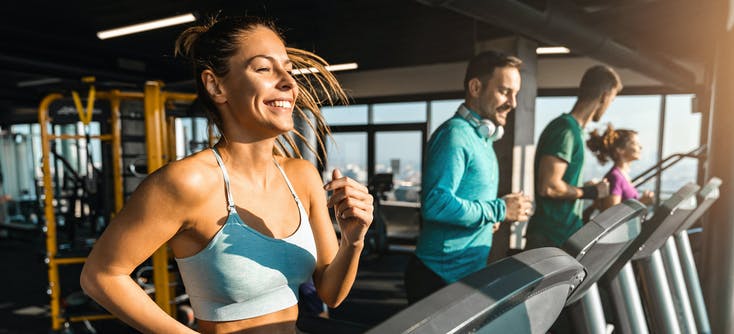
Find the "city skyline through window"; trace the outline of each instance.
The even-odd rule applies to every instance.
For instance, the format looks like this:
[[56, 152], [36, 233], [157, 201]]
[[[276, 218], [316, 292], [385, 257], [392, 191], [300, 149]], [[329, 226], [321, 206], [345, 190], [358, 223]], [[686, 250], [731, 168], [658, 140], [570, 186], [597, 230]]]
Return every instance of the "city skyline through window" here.
[[[397, 165], [400, 170], [394, 176], [395, 184], [406, 187], [419, 188], [422, 157], [420, 136], [408, 131], [381, 133], [380, 127], [403, 123], [427, 122], [428, 137], [447, 119], [453, 116], [462, 99], [411, 102], [383, 103], [330, 107], [324, 108], [324, 115], [329, 125], [373, 125], [376, 132], [375, 173], [392, 172]], [[616, 98], [600, 122], [588, 124], [584, 132], [586, 137], [594, 129], [604, 130], [609, 122], [615, 127], [635, 130], [643, 147], [640, 160], [632, 163], [630, 175], [634, 177], [657, 163], [660, 159], [659, 148], [662, 137], [662, 158], [671, 154], [688, 152], [699, 145], [701, 119], [700, 114], [692, 113], [692, 94], [656, 95], [621, 95]], [[334, 167], [342, 168], [359, 181], [366, 184], [368, 178], [367, 157], [367, 135], [357, 132], [337, 133], [327, 147], [329, 158], [327, 171]], [[554, 118], [571, 110], [576, 97], [565, 96], [537, 97], [536, 103], [534, 137], [536, 142], [543, 128]], [[694, 159], [686, 159], [662, 174], [661, 192], [665, 198], [685, 183], [696, 181], [698, 161]], [[603, 165], [587, 150], [585, 158], [584, 179], [600, 179], [611, 167], [611, 162]], [[655, 179], [639, 187], [646, 190], [655, 190]], [[665, 123], [660, 125], [663, 99], [665, 103]]]

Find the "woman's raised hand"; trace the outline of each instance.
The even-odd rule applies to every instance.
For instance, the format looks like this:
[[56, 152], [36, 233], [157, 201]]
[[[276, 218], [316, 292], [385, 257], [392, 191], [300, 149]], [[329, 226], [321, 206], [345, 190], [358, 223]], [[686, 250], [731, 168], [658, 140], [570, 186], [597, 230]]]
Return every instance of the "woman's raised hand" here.
[[332, 180], [324, 186], [324, 190], [333, 192], [327, 203], [328, 207], [334, 209], [335, 216], [340, 227], [342, 242], [354, 245], [358, 245], [362, 243], [369, 227], [373, 219], [373, 198], [366, 187], [358, 182], [348, 177], [344, 177], [338, 169], [334, 169], [332, 173]]
[[643, 192], [639, 199], [643, 204], [648, 205], [648, 206], [653, 204], [655, 199], [655, 193], [647, 190]]

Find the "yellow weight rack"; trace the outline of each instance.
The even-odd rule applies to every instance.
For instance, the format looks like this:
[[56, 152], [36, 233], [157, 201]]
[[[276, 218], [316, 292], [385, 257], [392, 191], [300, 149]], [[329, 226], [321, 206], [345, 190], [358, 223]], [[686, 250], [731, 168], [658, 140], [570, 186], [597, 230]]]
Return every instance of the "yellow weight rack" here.
[[[50, 149], [51, 140], [78, 140], [88, 138], [83, 135], [54, 135], [51, 131], [51, 119], [48, 112], [50, 104], [65, 97], [61, 94], [50, 94], [41, 101], [39, 108], [39, 119], [41, 138], [44, 193], [44, 208], [46, 224], [46, 262], [48, 266], [48, 271], [51, 320], [53, 330], [60, 330], [65, 321], [77, 322], [87, 320], [97, 320], [113, 317], [109, 315], [103, 314], [65, 318], [61, 318], [60, 295], [59, 265], [64, 265], [85, 263], [86, 257], [58, 258], [58, 251], [56, 227], [56, 217], [54, 207], [54, 190], [51, 178]], [[92, 85], [87, 102], [86, 113], [80, 106], [81, 102], [75, 92], [73, 96], [79, 113], [80, 121], [88, 125], [92, 118], [93, 103], [94, 99], [107, 99], [110, 103], [110, 111], [111, 133], [88, 137], [104, 141], [111, 141], [113, 160], [112, 164], [113, 178], [114, 209], [116, 213], [123, 207], [122, 166], [121, 156], [120, 115], [120, 101], [127, 99], [143, 99], [143, 94], [123, 92], [116, 90], [95, 92]]]
[[[176, 158], [174, 117], [166, 117], [165, 106], [167, 102], [194, 102], [196, 94], [168, 92], [162, 91], [162, 82], [146, 82], [144, 92], [123, 92], [116, 90], [95, 92], [92, 85], [87, 102], [87, 109], [83, 110], [79, 96], [74, 96], [81, 121], [88, 123], [92, 117], [93, 103], [94, 99], [104, 99], [110, 102], [111, 133], [89, 137], [105, 141], [111, 141], [113, 160], [113, 177], [114, 209], [116, 214], [122, 207], [124, 200], [122, 181], [121, 139], [120, 128], [120, 105], [122, 100], [143, 100], [144, 106], [148, 173], [153, 172], [168, 162]], [[50, 304], [52, 330], [59, 331], [66, 321], [75, 322], [114, 318], [108, 314], [99, 314], [74, 317], [62, 317], [61, 308], [59, 266], [63, 265], [84, 263], [87, 257], [59, 258], [58, 253], [56, 226], [56, 217], [54, 207], [54, 191], [51, 178], [50, 151], [51, 140], [64, 139], [77, 140], [87, 138], [83, 135], [53, 135], [50, 131], [51, 119], [48, 112], [52, 103], [65, 97], [61, 94], [50, 94], [41, 101], [39, 108], [39, 122], [41, 130], [45, 216], [46, 220], [46, 241]], [[163, 245], [152, 257], [155, 289], [155, 302], [168, 314], [173, 315], [175, 309], [171, 306], [172, 300], [169, 289], [170, 283], [168, 268], [169, 259], [167, 245]]]
[[[148, 173], [152, 173], [166, 163], [175, 159], [175, 129], [173, 117], [166, 118], [165, 107], [166, 103], [176, 101], [193, 102], [197, 95], [162, 91], [162, 82], [150, 81], [145, 84], [145, 109], [146, 141]], [[152, 257], [154, 283], [156, 292], [155, 297], [156, 303], [168, 314], [173, 315], [174, 310], [171, 306], [171, 299], [169, 285], [170, 279], [168, 269], [168, 262], [169, 258], [166, 244], [156, 251]]]

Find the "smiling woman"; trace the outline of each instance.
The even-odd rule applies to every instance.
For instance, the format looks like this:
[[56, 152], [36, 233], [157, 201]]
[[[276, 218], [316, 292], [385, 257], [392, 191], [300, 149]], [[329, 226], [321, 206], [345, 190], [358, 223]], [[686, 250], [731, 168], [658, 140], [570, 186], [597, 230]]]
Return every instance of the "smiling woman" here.
[[[292, 137], [303, 137], [294, 128], [294, 116], [303, 118], [316, 134], [320, 146], [328, 130], [320, 113], [320, 104], [345, 100], [345, 95], [322, 59], [306, 51], [286, 47], [275, 27], [267, 21], [251, 17], [224, 18], [186, 30], [177, 41], [177, 53], [189, 58], [193, 64], [198, 94], [212, 120], [219, 128], [222, 138], [215, 146], [169, 164], [152, 174], [141, 184], [95, 245], [84, 267], [81, 282], [85, 292], [118, 317], [145, 333], [178, 333], [191, 331], [163, 312], [130, 278], [130, 273], [157, 249], [168, 242], [175, 256], [201, 332], [206, 333], [294, 333], [297, 311], [298, 286], [312, 278], [320, 298], [333, 308], [344, 300], [354, 281], [365, 234], [372, 221], [372, 198], [364, 186], [334, 170], [331, 181], [324, 185], [315, 166], [302, 159]], [[333, 207], [341, 230], [341, 241], [337, 242], [327, 207]], [[292, 75], [293, 68], [319, 68], [319, 73]], [[312, 113], [316, 121], [312, 124], [305, 113]], [[333, 192], [327, 201], [326, 191]]]
[[601, 211], [618, 204], [627, 199], [638, 199], [643, 203], [650, 206], [654, 200], [654, 193], [650, 191], [645, 191], [640, 195], [631, 183], [629, 174], [630, 168], [630, 164], [634, 161], [639, 160], [642, 148], [638, 139], [638, 135], [636, 131], [627, 129], [614, 129], [610, 123], [606, 131], [602, 134], [597, 130], [592, 131], [589, 138], [586, 143], [590, 150], [594, 153], [601, 164], [605, 164], [610, 159], [614, 164], [605, 177], [609, 183], [610, 187], [610, 194], [596, 203], [597, 208]]

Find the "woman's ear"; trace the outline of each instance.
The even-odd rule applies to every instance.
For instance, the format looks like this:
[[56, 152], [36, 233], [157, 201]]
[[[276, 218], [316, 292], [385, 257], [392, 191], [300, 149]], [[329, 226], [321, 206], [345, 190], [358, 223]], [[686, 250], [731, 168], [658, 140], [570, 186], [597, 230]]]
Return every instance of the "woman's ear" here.
[[219, 80], [214, 73], [210, 70], [204, 70], [201, 74], [202, 81], [204, 86], [212, 100], [216, 103], [225, 103], [227, 100], [225, 95], [223, 91]]

